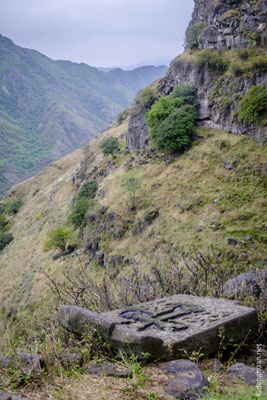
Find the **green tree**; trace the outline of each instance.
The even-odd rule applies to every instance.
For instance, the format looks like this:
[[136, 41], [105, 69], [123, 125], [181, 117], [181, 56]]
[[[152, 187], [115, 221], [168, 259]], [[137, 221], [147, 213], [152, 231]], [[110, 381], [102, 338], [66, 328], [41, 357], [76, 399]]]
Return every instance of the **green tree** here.
[[65, 251], [67, 242], [72, 236], [72, 232], [71, 230], [64, 227], [59, 227], [53, 231], [49, 232], [48, 235], [49, 239], [45, 242], [44, 249], [44, 251], [48, 251], [52, 248], [56, 248], [62, 251], [62, 252]]
[[8, 222], [5, 217], [4, 215], [0, 214], [0, 232], [4, 232], [4, 230], [6, 230], [8, 223]]
[[122, 185], [122, 186], [129, 195], [131, 206], [130, 206], [132, 210], [135, 210], [136, 208], [136, 194], [138, 190], [139, 190], [141, 186], [141, 182], [140, 179], [139, 179], [132, 174], [128, 174], [125, 178], [124, 182]]
[[195, 107], [191, 105], [184, 105], [171, 113], [151, 134], [152, 139], [157, 147], [161, 149], [183, 150], [190, 142], [193, 133], [195, 128], [195, 121], [197, 117], [197, 113]]
[[113, 155], [113, 154], [118, 152], [119, 150], [119, 143], [117, 138], [113, 137], [110, 137], [105, 139], [100, 142], [99, 146], [102, 151], [104, 155]]
[[264, 84], [257, 86], [252, 86], [246, 93], [239, 102], [238, 107], [238, 118], [240, 122], [245, 122], [249, 124], [255, 122], [260, 122], [262, 118], [266, 113], [267, 107], [267, 91], [264, 86]]

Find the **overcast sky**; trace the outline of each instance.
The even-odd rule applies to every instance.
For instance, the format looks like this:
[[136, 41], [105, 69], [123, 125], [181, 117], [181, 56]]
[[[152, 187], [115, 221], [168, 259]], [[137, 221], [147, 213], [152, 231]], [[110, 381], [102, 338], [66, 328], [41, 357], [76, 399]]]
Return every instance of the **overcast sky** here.
[[157, 65], [169, 63], [172, 59], [183, 51], [183, 46], [185, 31], [192, 14], [194, 1], [190, 0], [0, 0], [0, 33], [10, 38], [19, 46], [35, 49], [54, 59], [65, 59], [77, 62], [84, 62], [90, 65], [101, 67], [146, 65], [151, 64]]

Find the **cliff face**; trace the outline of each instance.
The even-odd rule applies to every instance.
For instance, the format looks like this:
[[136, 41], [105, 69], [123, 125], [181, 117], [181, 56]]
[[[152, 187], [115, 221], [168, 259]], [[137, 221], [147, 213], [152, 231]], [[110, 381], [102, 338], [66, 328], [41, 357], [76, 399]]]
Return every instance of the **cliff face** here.
[[[200, 103], [199, 114], [199, 123], [213, 128], [224, 129], [230, 133], [249, 135], [262, 144], [266, 139], [266, 126], [258, 124], [246, 124], [239, 121], [237, 116], [238, 104], [241, 99], [253, 85], [257, 86], [266, 83], [266, 67], [267, 63], [265, 41], [266, 43], [267, 6], [264, 1], [222, 0], [195, 0], [195, 6], [189, 26], [186, 33], [187, 40], [185, 53], [173, 60], [167, 73], [159, 82], [157, 88], [160, 95], [165, 96], [169, 94], [177, 84], [182, 83], [197, 88], [197, 95]], [[135, 107], [131, 115], [127, 137], [127, 144], [130, 149], [143, 148], [149, 136], [149, 128], [145, 119], [145, 110]], [[225, 64], [225, 68], [210, 67], [207, 63], [199, 62], [200, 55], [210, 57], [211, 52]]]
[[204, 27], [199, 39], [198, 49], [216, 49], [221, 50], [255, 46], [260, 45], [264, 45], [266, 38], [265, 34], [267, 15], [267, 6], [265, 0], [249, 0], [195, 0], [195, 8], [192, 15], [192, 19], [189, 25], [189, 30], [194, 24], [203, 23]]

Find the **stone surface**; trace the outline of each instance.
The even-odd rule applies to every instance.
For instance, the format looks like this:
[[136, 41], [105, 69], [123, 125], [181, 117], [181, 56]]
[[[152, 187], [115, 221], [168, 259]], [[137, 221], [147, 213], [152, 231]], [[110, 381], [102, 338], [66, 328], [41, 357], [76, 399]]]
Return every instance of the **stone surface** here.
[[201, 395], [205, 393], [205, 388], [209, 387], [208, 381], [206, 377], [198, 367], [197, 365], [192, 362], [188, 360], [173, 360], [175, 361], [168, 362], [162, 365], [161, 368], [165, 373], [174, 375], [173, 379], [168, 382], [165, 386], [165, 391], [169, 394], [181, 399], [199, 399]]
[[20, 396], [9, 393], [8, 393], [1, 391], [0, 392], [0, 400], [23, 400]]
[[214, 359], [209, 359], [206, 364], [206, 365], [209, 369], [215, 373], [219, 373], [224, 367], [222, 363], [216, 358], [212, 358]]
[[241, 274], [229, 280], [224, 284], [223, 288], [223, 292], [224, 296], [233, 298], [237, 298], [244, 295], [252, 295], [253, 297], [257, 297], [261, 294], [265, 294], [267, 286], [267, 270], [253, 271]]
[[33, 372], [40, 371], [41, 371], [41, 362], [40, 358], [38, 354], [23, 353], [19, 353], [13, 356], [8, 355], [4, 357], [0, 357], [0, 367], [4, 368], [8, 368], [11, 367], [12, 369], [16, 369], [20, 368], [25, 374], [29, 374]]
[[262, 380], [262, 378], [267, 379], [267, 373], [260, 369], [254, 368], [246, 365], [242, 363], [236, 363], [227, 369], [227, 376], [230, 377], [239, 377], [244, 380], [247, 385], [257, 385], [259, 379]]
[[107, 317], [103, 316], [100, 314], [91, 311], [87, 309], [74, 306], [66, 306], [64, 305], [59, 308], [58, 315], [58, 320], [61, 325], [68, 331], [81, 336], [82, 335], [87, 333], [93, 328], [97, 328], [100, 334], [103, 338], [108, 339], [113, 331], [115, 324], [115, 322]]
[[131, 377], [132, 373], [128, 370], [119, 368], [115, 365], [107, 362], [99, 363], [93, 360], [94, 361], [90, 361], [84, 370], [85, 373], [91, 374], [99, 376], [109, 376], [113, 377], [126, 378]]
[[98, 314], [83, 308], [67, 306], [60, 306], [58, 317], [60, 324], [69, 331], [79, 335], [87, 332], [90, 327], [96, 328], [104, 339], [109, 341], [112, 347], [124, 349], [127, 353], [133, 353], [142, 358], [142, 353], [150, 353], [152, 359], [165, 358], [175, 358], [184, 356], [184, 350], [193, 351], [200, 348], [203, 353], [209, 354], [217, 351], [220, 340], [218, 336], [220, 328], [224, 329], [225, 342], [230, 341], [237, 342], [245, 337], [249, 333], [257, 329], [257, 314], [254, 309], [242, 306], [234, 301], [211, 298], [205, 298], [187, 295], [177, 295], [160, 299], [119, 310]]
[[59, 356], [59, 358], [62, 364], [65, 368], [73, 367], [74, 366], [78, 366], [82, 367], [83, 363], [83, 358], [81, 354], [73, 353], [67, 350], [66, 351], [62, 351]]

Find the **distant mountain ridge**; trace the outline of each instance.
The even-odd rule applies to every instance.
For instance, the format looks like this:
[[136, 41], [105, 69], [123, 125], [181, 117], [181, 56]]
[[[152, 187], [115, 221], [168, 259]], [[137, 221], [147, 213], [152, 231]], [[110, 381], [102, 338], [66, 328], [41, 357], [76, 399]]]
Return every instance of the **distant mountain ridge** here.
[[116, 68], [109, 72], [103, 72], [84, 63], [79, 64], [68, 61], [55, 61], [36, 51], [17, 46], [9, 39], [0, 34], [0, 195], [4, 194], [9, 187], [35, 174], [51, 162], [86, 144], [91, 139], [108, 126], [118, 113], [131, 104], [133, 99], [139, 90], [148, 85], [165, 73], [168, 68], [164, 66], [156, 67], [151, 66], [138, 68], [132, 71], [126, 71]]

